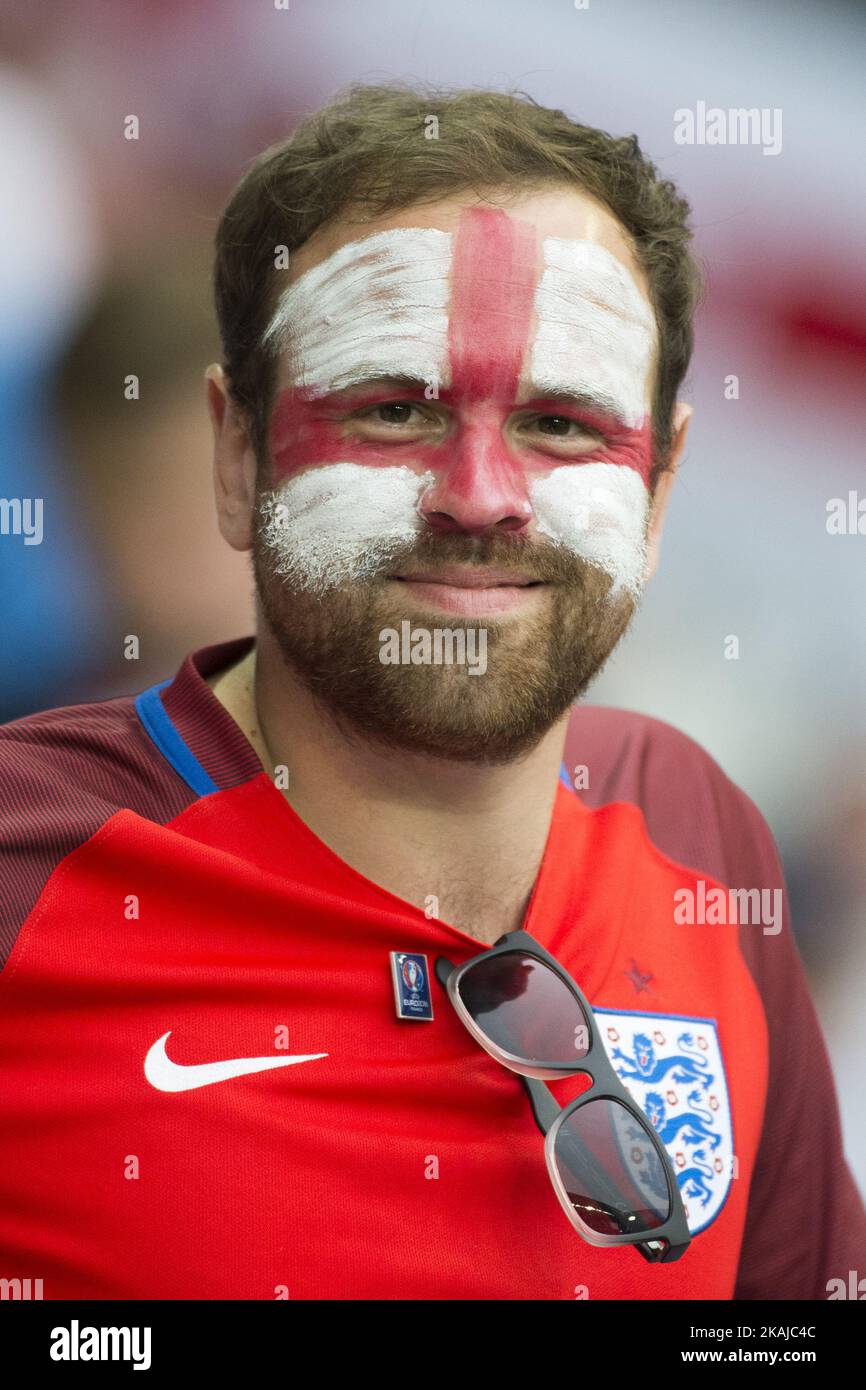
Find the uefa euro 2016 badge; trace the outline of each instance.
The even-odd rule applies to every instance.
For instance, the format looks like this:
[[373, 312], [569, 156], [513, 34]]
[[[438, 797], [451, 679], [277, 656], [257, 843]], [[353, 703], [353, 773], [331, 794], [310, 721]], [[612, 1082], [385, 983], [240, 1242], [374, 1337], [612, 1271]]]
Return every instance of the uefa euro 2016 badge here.
[[390, 952], [390, 958], [397, 1019], [409, 1019], [431, 1021], [433, 1017], [427, 958], [424, 954], [398, 952]]

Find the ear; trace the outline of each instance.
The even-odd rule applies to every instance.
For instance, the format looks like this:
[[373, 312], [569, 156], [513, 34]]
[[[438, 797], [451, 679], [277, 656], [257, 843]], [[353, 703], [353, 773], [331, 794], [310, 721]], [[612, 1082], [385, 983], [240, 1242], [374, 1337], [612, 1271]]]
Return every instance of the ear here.
[[213, 473], [216, 508], [219, 527], [223, 536], [232, 547], [240, 551], [250, 550], [252, 543], [252, 516], [255, 499], [256, 460], [246, 427], [231, 397], [223, 368], [216, 363], [206, 369], [207, 401], [214, 438]]
[[672, 444], [668, 467], [658, 478], [651, 502], [651, 513], [647, 536], [647, 562], [643, 582], [649, 581], [656, 569], [660, 553], [661, 537], [665, 515], [678, 464], [684, 448], [689, 422], [693, 412], [692, 406], [679, 401], [674, 408]]

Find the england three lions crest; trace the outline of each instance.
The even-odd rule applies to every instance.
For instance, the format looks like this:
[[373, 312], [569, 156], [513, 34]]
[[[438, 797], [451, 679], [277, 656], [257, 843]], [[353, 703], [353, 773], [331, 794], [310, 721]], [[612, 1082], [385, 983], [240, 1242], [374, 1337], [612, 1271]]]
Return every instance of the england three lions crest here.
[[595, 1014], [609, 1057], [622, 1082], [652, 1123], [668, 1150], [678, 1181], [691, 1235], [701, 1232], [715, 1219], [726, 1200], [733, 1174], [734, 1154], [730, 1101], [715, 1019], [595, 1009]]

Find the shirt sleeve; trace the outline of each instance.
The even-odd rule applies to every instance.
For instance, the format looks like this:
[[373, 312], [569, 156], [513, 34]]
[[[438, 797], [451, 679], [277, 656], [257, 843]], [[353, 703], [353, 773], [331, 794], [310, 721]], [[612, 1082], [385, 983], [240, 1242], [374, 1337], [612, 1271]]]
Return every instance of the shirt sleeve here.
[[753, 1176], [734, 1297], [738, 1300], [816, 1300], [828, 1298], [828, 1280], [843, 1279], [847, 1286], [849, 1270], [866, 1271], [866, 1210], [844, 1155], [837, 1097], [827, 1050], [791, 927], [783, 873], [772, 834], [751, 802], [751, 839], [760, 863], [761, 886], [782, 890], [783, 916], [781, 932], [769, 936], [749, 925], [741, 926], [741, 948], [763, 999], [769, 1031], [769, 1081], [762, 1134]]

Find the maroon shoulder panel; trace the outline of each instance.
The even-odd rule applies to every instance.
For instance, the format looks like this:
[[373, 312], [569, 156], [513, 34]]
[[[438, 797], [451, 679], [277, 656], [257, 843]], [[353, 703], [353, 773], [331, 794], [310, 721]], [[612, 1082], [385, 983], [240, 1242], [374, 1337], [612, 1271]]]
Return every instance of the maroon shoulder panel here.
[[[157, 748], [137, 715], [134, 695], [44, 711], [0, 726], [0, 969], [8, 958], [18, 933], [55, 868], [122, 807], [162, 825], [181, 813], [198, 795]], [[162, 693], [162, 704], [192, 752], [220, 788], [231, 787], [261, 771], [260, 763], [245, 737], [210, 690], [204, 677], [239, 658], [252, 644], [252, 637], [201, 649], [187, 657], [174, 678]]]
[[0, 966], [8, 958], [19, 930], [38, 899], [47, 880], [63, 858], [85, 842], [122, 806], [160, 823], [180, 813], [196, 796], [159, 753], [139, 722], [132, 696], [46, 711], [0, 726]]

